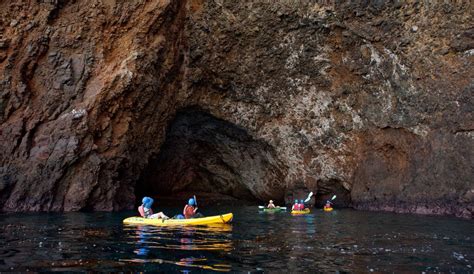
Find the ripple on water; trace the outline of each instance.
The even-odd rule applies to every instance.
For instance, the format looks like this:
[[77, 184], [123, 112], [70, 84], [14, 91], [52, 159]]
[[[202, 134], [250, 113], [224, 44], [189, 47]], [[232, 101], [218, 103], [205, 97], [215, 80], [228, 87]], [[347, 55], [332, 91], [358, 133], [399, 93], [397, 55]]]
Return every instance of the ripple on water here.
[[[452, 218], [403, 215], [345, 210], [337, 210], [330, 213], [314, 210], [310, 215], [292, 216], [287, 213], [259, 214], [253, 206], [204, 212], [208, 215], [234, 211], [234, 221], [232, 225], [209, 227], [173, 227], [123, 226], [121, 220], [133, 213], [78, 213], [56, 214], [0, 214], [0, 271], [85, 271], [90, 270], [113, 271], [174, 271], [193, 270], [216, 271], [279, 271], [298, 272], [316, 270], [323, 271], [356, 271], [360, 272], [381, 271], [449, 271], [472, 272], [473, 243], [472, 237], [473, 222]], [[172, 213], [180, 209], [166, 209]]]

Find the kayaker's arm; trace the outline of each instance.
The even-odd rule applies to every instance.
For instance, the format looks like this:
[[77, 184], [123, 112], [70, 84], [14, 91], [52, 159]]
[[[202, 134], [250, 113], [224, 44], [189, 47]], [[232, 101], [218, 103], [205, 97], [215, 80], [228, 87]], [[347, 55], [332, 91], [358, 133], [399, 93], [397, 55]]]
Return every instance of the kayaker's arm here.
[[143, 210], [143, 205], [142, 205], [138, 207], [138, 211], [140, 215], [140, 216], [144, 218], [145, 217], [144, 208]]

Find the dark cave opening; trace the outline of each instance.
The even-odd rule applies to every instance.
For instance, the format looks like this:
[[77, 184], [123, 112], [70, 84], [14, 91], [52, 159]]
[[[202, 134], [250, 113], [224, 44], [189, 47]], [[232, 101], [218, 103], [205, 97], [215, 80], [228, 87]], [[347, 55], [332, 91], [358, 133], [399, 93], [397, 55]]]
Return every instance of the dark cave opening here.
[[143, 196], [149, 196], [160, 199], [160, 203], [176, 205], [185, 203], [190, 196], [197, 195], [201, 204], [208, 204], [231, 203], [236, 204], [247, 203], [252, 204], [270, 199], [283, 202], [285, 189], [282, 187], [286, 168], [278, 158], [273, 148], [263, 141], [254, 139], [246, 130], [236, 125], [213, 116], [199, 109], [189, 108], [178, 112], [168, 127], [165, 140], [158, 154], [153, 155], [149, 158], [148, 165], [142, 173], [136, 185], [135, 194], [138, 204]]
[[318, 190], [315, 196], [314, 201], [314, 205], [318, 208], [322, 208], [326, 202], [326, 201], [331, 199], [335, 194], [337, 197], [335, 200], [331, 201], [335, 207], [340, 208], [345, 207], [349, 207], [351, 202], [350, 191], [345, 188], [342, 181], [338, 179], [329, 179], [327, 180], [322, 180], [318, 182]]

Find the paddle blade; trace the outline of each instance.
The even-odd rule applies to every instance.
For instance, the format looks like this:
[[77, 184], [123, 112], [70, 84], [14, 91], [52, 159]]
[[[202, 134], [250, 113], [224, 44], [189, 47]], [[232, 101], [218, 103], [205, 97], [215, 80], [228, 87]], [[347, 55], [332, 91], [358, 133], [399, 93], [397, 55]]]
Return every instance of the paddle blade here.
[[311, 192], [307, 195], [309, 196], [305, 199], [307, 200], [304, 200], [305, 203], [309, 201], [311, 198], [313, 194], [313, 192]]
[[264, 206], [258, 206], [259, 209], [264, 209], [266, 207]]
[[195, 203], [196, 207], [197, 205], [197, 199], [195, 195], [193, 196]]
[[331, 199], [331, 200], [335, 200], [336, 199], [336, 195], [334, 195]]

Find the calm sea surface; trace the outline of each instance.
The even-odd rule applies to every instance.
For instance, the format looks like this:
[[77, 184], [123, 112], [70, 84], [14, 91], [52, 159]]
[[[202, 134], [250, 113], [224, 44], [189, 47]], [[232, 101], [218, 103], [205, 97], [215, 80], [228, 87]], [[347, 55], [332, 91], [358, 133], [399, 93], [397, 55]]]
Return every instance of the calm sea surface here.
[[[106, 213], [54, 213], [0, 214], [0, 271], [179, 271], [187, 272], [214, 271], [280, 271], [287, 270], [291, 272], [314, 271], [437, 271], [474, 272], [474, 221], [447, 217], [436, 217], [355, 211], [347, 209], [326, 213], [316, 209], [310, 215], [292, 216], [288, 213], [259, 213], [256, 207], [240, 207], [203, 209], [205, 215], [234, 212], [233, 224], [213, 227], [170, 227], [132, 226], [122, 224], [123, 219], [135, 214], [134, 212]], [[180, 212], [179, 208], [166, 208], [164, 212], [171, 216]]]

